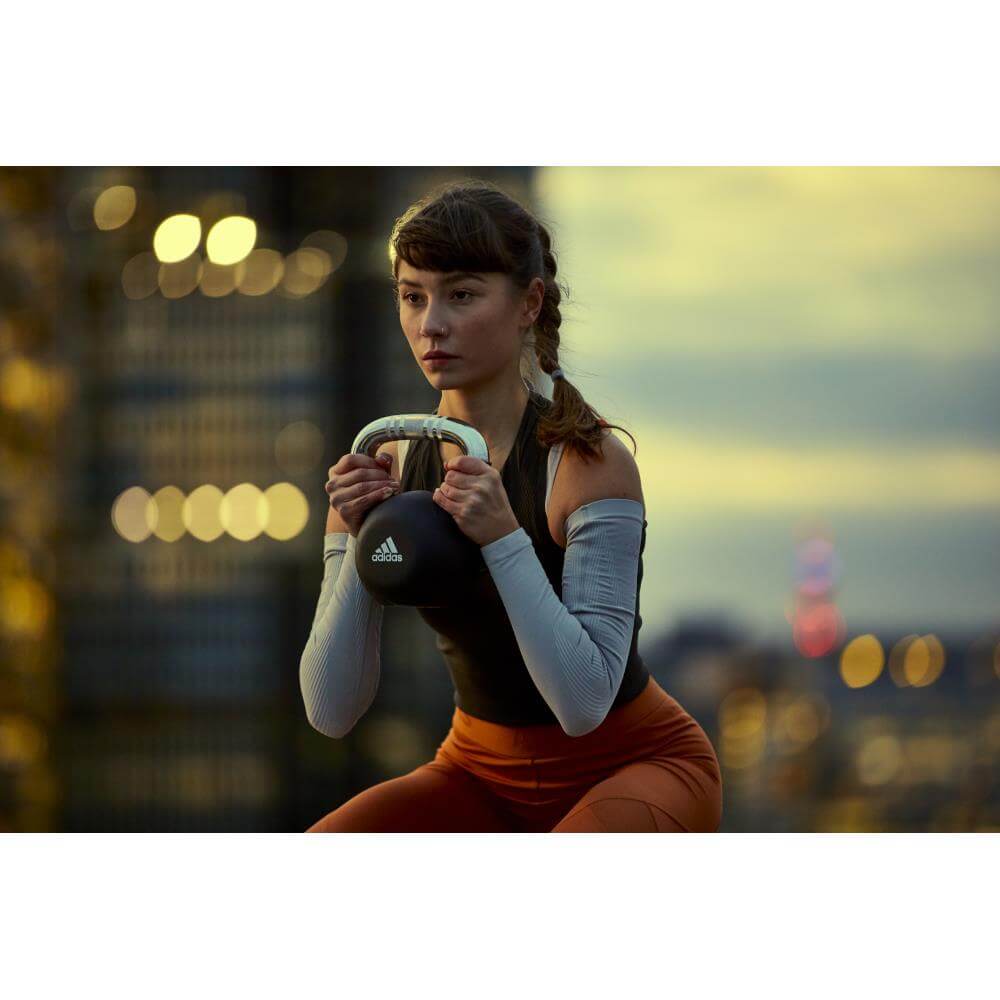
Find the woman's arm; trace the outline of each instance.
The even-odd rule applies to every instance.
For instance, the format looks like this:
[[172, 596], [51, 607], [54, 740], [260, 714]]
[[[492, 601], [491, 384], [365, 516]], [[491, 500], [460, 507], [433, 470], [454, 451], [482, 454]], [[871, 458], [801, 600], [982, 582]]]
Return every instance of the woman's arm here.
[[567, 544], [562, 575], [562, 602], [557, 596], [540, 563], [529, 535], [521, 528], [481, 548], [512, 625], [523, 659], [535, 684], [568, 736], [581, 736], [595, 729], [605, 718], [621, 684], [631, 644], [635, 616], [639, 554], [643, 525], [643, 504], [632, 499], [604, 498], [578, 507], [566, 520]]
[[380, 637], [384, 609], [365, 589], [357, 574], [355, 560], [356, 539], [346, 531], [327, 533], [324, 537], [324, 576], [311, 630], [300, 660], [300, 686], [308, 720], [315, 729], [332, 738], [343, 738], [369, 708], [376, 694], [380, 675]]
[[[300, 687], [310, 725], [332, 738], [340, 738], [347, 734], [370, 706], [377, 690], [380, 674], [380, 637], [384, 609], [364, 588], [356, 573], [355, 550], [356, 542], [335, 506], [328, 507], [324, 543], [324, 575], [310, 634], [300, 660]], [[397, 458], [397, 442], [387, 442], [375, 454], [388, 454], [392, 460], [390, 475], [398, 481], [401, 473]]]

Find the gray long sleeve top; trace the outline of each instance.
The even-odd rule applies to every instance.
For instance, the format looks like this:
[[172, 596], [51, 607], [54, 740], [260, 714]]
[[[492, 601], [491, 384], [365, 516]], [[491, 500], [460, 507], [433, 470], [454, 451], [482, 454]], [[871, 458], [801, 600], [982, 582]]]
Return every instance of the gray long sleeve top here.
[[[535, 684], [568, 736], [581, 736], [597, 727], [608, 713], [624, 674], [633, 631], [639, 556], [644, 510], [641, 502], [610, 497], [585, 504], [573, 511], [565, 521], [567, 542], [562, 578], [562, 600], [556, 595], [536, 555], [529, 535], [521, 527], [481, 549], [509, 618], [523, 658]], [[380, 637], [383, 607], [366, 592], [355, 570], [355, 538], [347, 533], [329, 533], [324, 538], [324, 576], [313, 625], [300, 661], [300, 684], [309, 722], [319, 731], [337, 739], [347, 734], [372, 704], [380, 676]]]

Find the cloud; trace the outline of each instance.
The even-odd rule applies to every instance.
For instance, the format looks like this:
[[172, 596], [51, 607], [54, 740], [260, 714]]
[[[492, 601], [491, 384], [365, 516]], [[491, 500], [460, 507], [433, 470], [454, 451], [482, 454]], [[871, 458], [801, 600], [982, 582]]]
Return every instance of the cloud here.
[[699, 517], [723, 511], [763, 514], [769, 512], [827, 516], [844, 511], [875, 513], [946, 510], [956, 511], [1000, 510], [1000, 450], [956, 447], [913, 447], [888, 451], [837, 446], [791, 449], [736, 442], [730, 445], [671, 430], [657, 424], [634, 423], [628, 427], [638, 443], [637, 459], [648, 513], [655, 516], [683, 514]]
[[940, 362], [894, 354], [842, 353], [777, 359], [767, 354], [731, 359], [689, 355], [669, 356], [654, 354], [616, 359], [614, 364], [589, 365], [585, 357], [578, 366], [597, 374], [576, 373], [574, 361], [563, 365], [589, 401], [592, 394], [608, 401], [606, 407], [593, 403], [605, 415], [627, 425], [635, 419], [726, 441], [796, 447], [835, 444], [868, 448], [874, 443], [886, 449], [896, 446], [997, 446], [1000, 427], [1000, 362], [958, 358]]
[[598, 358], [619, 351], [693, 353], [826, 352], [840, 348], [885, 350], [927, 355], [996, 355], [1000, 350], [1000, 283], [994, 279], [1000, 264], [1000, 170], [993, 168], [542, 168], [536, 181], [544, 216], [552, 220], [560, 271], [573, 292], [564, 311], [567, 338]]

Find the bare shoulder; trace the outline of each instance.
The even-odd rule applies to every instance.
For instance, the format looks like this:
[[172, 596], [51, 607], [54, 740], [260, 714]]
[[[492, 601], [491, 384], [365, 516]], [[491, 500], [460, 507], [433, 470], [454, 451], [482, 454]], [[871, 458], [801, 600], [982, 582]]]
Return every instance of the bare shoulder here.
[[[334, 507], [328, 505], [328, 509], [325, 533], [346, 532], [348, 529]], [[391, 475], [393, 479], [399, 479], [397, 446], [398, 442], [392, 441], [382, 445], [377, 449], [376, 454], [389, 454], [392, 460]]]
[[644, 504], [639, 470], [630, 448], [608, 429], [601, 441], [601, 457], [585, 460], [574, 448], [565, 448], [561, 457], [552, 491], [550, 530], [554, 539], [561, 547], [565, 547], [564, 521], [579, 506], [602, 499], [630, 499]]

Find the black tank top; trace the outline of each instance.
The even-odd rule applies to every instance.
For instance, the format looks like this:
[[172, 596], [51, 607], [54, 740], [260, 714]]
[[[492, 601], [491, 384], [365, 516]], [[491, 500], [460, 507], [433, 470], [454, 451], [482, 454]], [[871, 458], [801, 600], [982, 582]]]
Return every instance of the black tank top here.
[[[455, 704], [471, 716], [504, 725], [520, 726], [559, 723], [556, 717], [538, 691], [522, 658], [510, 620], [488, 568], [484, 568], [470, 588], [469, 599], [446, 608], [417, 608], [420, 615], [437, 634], [436, 642], [453, 680]], [[500, 475], [516, 518], [533, 542], [535, 552], [557, 596], [561, 599], [564, 551], [551, 537], [544, 508], [549, 448], [541, 448], [535, 436], [539, 411], [553, 405], [547, 398], [532, 390], [513, 446]], [[434, 490], [443, 482], [445, 473], [437, 440], [422, 439], [409, 442], [400, 490]], [[642, 692], [650, 676], [638, 652], [638, 635], [642, 622], [639, 612], [639, 593], [643, 572], [642, 560], [647, 523], [644, 519], [638, 568], [634, 630], [624, 676], [612, 708], [629, 702]]]

